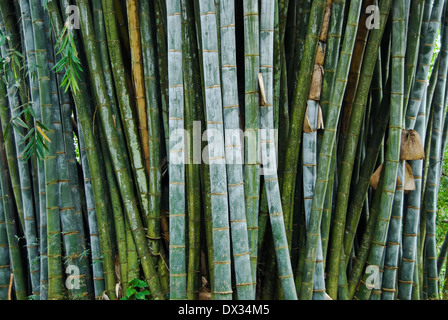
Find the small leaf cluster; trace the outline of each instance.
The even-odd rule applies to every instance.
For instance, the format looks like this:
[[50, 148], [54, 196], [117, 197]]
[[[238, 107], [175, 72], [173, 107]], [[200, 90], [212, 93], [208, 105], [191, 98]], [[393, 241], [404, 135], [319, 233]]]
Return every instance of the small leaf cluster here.
[[139, 279], [133, 279], [133, 280], [129, 282], [129, 286], [121, 300], [149, 300], [150, 292], [148, 289], [148, 285], [146, 282]]

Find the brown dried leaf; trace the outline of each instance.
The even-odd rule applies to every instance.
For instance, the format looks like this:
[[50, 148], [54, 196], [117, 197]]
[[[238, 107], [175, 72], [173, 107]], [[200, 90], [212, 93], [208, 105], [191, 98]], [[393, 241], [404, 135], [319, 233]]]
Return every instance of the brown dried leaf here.
[[260, 104], [261, 106], [265, 106], [267, 104], [266, 100], [266, 96], [264, 84], [263, 77], [262, 73], [259, 73], [258, 76], [259, 85], [260, 93], [259, 98], [260, 96]]
[[323, 67], [319, 65], [315, 64], [314, 66], [314, 70], [312, 78], [312, 80], [309, 93], [309, 98], [310, 100], [319, 101], [320, 99], [322, 87], [323, 73]]
[[308, 113], [308, 106], [305, 113], [303, 128], [303, 132], [306, 133], [312, 133], [313, 131], [311, 126], [309, 122]]
[[404, 190], [406, 191], [415, 190], [415, 182], [413, 174], [412, 168], [406, 161], [405, 164], [405, 179]]
[[402, 132], [401, 141], [400, 160], [420, 160], [425, 158], [425, 152], [423, 144], [421, 138], [419, 134], [416, 130], [403, 130]]

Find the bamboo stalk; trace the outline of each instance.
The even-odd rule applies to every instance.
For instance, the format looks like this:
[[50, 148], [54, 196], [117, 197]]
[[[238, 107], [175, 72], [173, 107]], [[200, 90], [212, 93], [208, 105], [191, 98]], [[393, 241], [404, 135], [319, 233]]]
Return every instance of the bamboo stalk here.
[[238, 299], [243, 300], [255, 300], [255, 291], [251, 268], [247, 221], [246, 216], [244, 192], [244, 175], [241, 156], [243, 152], [242, 147], [242, 138], [239, 131], [240, 125], [239, 123], [240, 119], [238, 96], [237, 62], [235, 52], [230, 49], [236, 46], [235, 31], [235, 25], [234, 0], [220, 0], [220, 28], [221, 50], [221, 64], [222, 98], [224, 118], [224, 126], [225, 130], [232, 130], [238, 134], [226, 138], [227, 187], [229, 194], [229, 202], [233, 256]]
[[[201, 35], [204, 81], [206, 115], [209, 146], [208, 147], [208, 158], [210, 166], [211, 203], [212, 213], [214, 257], [214, 279], [215, 283], [214, 288], [214, 295], [215, 299], [220, 300], [230, 299], [232, 296], [231, 275], [230, 240], [229, 227], [229, 209], [225, 160], [225, 143], [223, 119], [223, 106], [221, 94], [221, 83], [219, 67], [217, 24], [215, 8], [213, 1], [204, 1], [199, 1], [199, 10], [201, 25]], [[211, 137], [213, 137], [213, 144], [211, 144]]]
[[179, 0], [167, 1], [168, 67], [169, 101], [169, 129], [170, 141], [168, 150], [169, 158], [169, 179], [170, 241], [170, 299], [186, 299], [186, 241], [185, 218], [186, 214], [185, 199], [185, 153], [184, 118], [184, 93], [182, 63], [182, 43], [181, 39], [182, 33], [177, 31], [181, 30], [181, 4]]
[[448, 70], [448, 23], [445, 18], [442, 34], [442, 44], [439, 71], [437, 83], [431, 107], [433, 115], [433, 122], [431, 130], [431, 140], [430, 153], [424, 200], [425, 204], [424, 214], [426, 217], [426, 235], [425, 240], [427, 269], [428, 273], [428, 299], [437, 299], [439, 294], [438, 285], [437, 260], [437, 253], [435, 236], [436, 230], [436, 217], [437, 205], [438, 181], [440, 167], [438, 164], [442, 157], [441, 145], [442, 143], [443, 118], [446, 108], [444, 100], [445, 96], [446, 82], [446, 77], [444, 75]]
[[149, 175], [150, 166], [149, 153], [149, 140], [147, 118], [148, 120], [147, 111], [146, 96], [143, 65], [142, 50], [140, 27], [140, 21], [138, 4], [138, 0], [126, 0], [127, 8], [127, 16], [129, 36], [129, 43], [130, 47], [133, 81], [137, 111], [141, 145], [142, 151], [142, 155], [147, 175]]
[[266, 104], [261, 106], [260, 114], [261, 118], [261, 128], [262, 130], [260, 139], [261, 143], [264, 180], [265, 181], [270, 221], [273, 235], [274, 247], [277, 259], [278, 275], [282, 285], [282, 292], [286, 300], [297, 300], [297, 291], [295, 287], [288, 245], [281, 201], [280, 191], [277, 174], [275, 143], [274, 126], [273, 93], [274, 95], [273, 70], [274, 59], [273, 54], [274, 35], [272, 30], [274, 29], [274, 3], [270, 1], [262, 1], [260, 11], [260, 70], [263, 77], [263, 85], [266, 95]]
[[258, 74], [260, 69], [259, 22], [259, 9], [258, 2], [253, 0], [243, 2], [244, 26], [244, 63], [245, 85], [244, 111], [245, 117], [245, 139], [244, 143], [245, 149], [245, 164], [244, 168], [245, 182], [246, 212], [252, 270], [252, 282], [256, 287], [257, 279], [256, 271], [257, 263], [258, 217], [259, 205], [260, 183], [260, 163], [258, 157], [258, 146], [260, 119], [259, 102]]

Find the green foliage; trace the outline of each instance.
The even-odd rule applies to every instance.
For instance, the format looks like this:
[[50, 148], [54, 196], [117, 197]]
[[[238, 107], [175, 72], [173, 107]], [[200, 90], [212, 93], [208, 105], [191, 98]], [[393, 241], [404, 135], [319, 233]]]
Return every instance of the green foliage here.
[[56, 46], [59, 47], [57, 54], [61, 54], [62, 57], [57, 64], [53, 68], [57, 73], [65, 69], [65, 73], [61, 82], [60, 87], [65, 87], [65, 93], [71, 86], [71, 89], [74, 93], [79, 92], [79, 88], [78, 81], [80, 79], [79, 72], [83, 72], [81, 66], [81, 62], [78, 56], [76, 45], [72, 33], [69, 28], [65, 25], [59, 38]]
[[129, 286], [121, 300], [148, 300], [152, 300], [152, 298], [150, 299], [150, 292], [148, 286], [146, 282], [139, 279], [133, 279], [133, 280], [129, 282]]
[[[49, 129], [41, 122], [36, 120], [36, 116], [31, 101], [27, 101], [23, 104], [18, 106], [8, 106], [15, 111], [17, 109], [21, 110], [18, 114], [14, 112], [15, 116], [11, 118], [5, 129], [5, 139], [6, 139], [11, 127], [23, 138], [18, 144], [27, 144], [21, 156], [23, 156], [25, 161], [29, 159], [32, 154], [37, 154], [38, 160], [43, 160], [48, 148], [44, 140], [51, 142], [48, 138], [45, 133]], [[25, 58], [18, 50], [9, 50], [8, 55], [0, 57], [0, 69], [2, 70], [4, 83], [10, 86], [14, 86], [18, 89], [22, 84], [20, 72], [25, 68], [23, 67]], [[29, 66], [27, 72], [30, 76], [35, 77], [35, 66]], [[8, 37], [0, 31], [0, 46], [4, 44]], [[12, 79], [8, 79], [8, 72], [12, 73], [13, 77]], [[31, 129], [28, 124], [26, 124], [32, 122], [34, 126]], [[27, 130], [24, 133], [23, 129]]]

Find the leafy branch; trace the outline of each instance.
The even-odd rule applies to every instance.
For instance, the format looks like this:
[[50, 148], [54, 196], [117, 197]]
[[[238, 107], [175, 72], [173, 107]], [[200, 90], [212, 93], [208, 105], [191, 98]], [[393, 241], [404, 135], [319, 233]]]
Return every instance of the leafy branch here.
[[[15, 114], [10, 120], [5, 129], [5, 138], [7, 137], [11, 126], [22, 138], [19, 144], [27, 144], [21, 155], [26, 162], [35, 152], [39, 160], [43, 159], [48, 148], [45, 143], [45, 140], [51, 143], [44, 131], [49, 131], [44, 124], [36, 119], [36, 115], [31, 101], [28, 96], [28, 101], [18, 106], [9, 106], [13, 108], [11, 114]], [[7, 55], [0, 58], [0, 68], [3, 72], [3, 81], [9, 86], [15, 87], [17, 90], [12, 90], [7, 94], [16, 94], [18, 88], [23, 84], [22, 77], [19, 73], [25, 68], [22, 62], [26, 58], [18, 50], [9, 49]], [[5, 44], [9, 37], [0, 30], [0, 46]], [[30, 68], [27, 72], [26, 76], [35, 76]], [[33, 122], [32, 128], [26, 123]], [[21, 110], [18, 114], [14, 113], [17, 109]], [[9, 71], [12, 79], [7, 78]], [[22, 131], [25, 129], [26, 134]]]
[[56, 46], [59, 47], [57, 54], [60, 54], [62, 57], [57, 64], [53, 68], [56, 72], [60, 72], [65, 69], [65, 71], [60, 87], [65, 87], [65, 92], [71, 87], [73, 94], [79, 91], [78, 79], [80, 79], [79, 72], [83, 72], [80, 59], [78, 58], [78, 54], [72, 32], [68, 29], [68, 24], [65, 24], [61, 34], [58, 39]]

